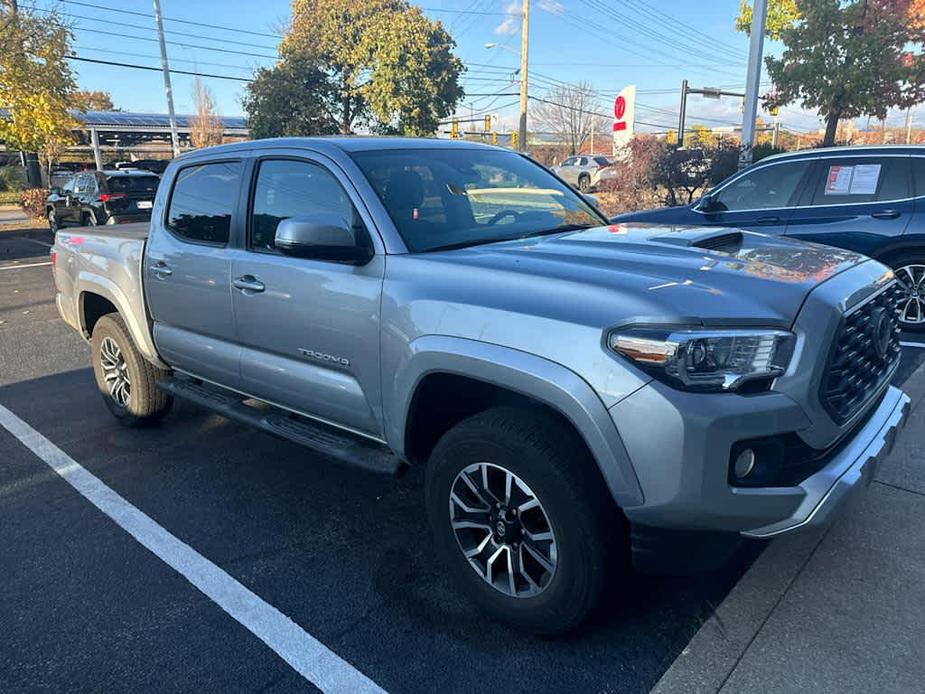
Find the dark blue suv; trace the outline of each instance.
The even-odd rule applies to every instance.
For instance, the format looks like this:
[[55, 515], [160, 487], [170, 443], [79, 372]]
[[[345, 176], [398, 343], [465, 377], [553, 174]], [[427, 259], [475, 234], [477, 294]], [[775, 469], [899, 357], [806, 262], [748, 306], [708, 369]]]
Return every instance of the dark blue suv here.
[[877, 259], [894, 268], [904, 291], [900, 309], [904, 329], [925, 331], [925, 146], [874, 146], [818, 149], [771, 156], [725, 180], [692, 205], [628, 213], [614, 217], [613, 222], [645, 222], [682, 225], [728, 226], [774, 234], [781, 234], [860, 252]]

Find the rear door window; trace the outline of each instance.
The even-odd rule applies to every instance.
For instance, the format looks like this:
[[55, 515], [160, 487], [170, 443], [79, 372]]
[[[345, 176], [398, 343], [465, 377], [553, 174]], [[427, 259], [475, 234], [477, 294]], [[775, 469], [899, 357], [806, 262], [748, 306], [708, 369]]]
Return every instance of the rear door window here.
[[909, 157], [850, 157], [825, 159], [820, 162], [821, 173], [813, 184], [812, 205], [852, 204], [883, 201], [898, 200], [910, 197], [910, 180]]
[[178, 172], [171, 195], [167, 216], [166, 226], [176, 235], [193, 242], [216, 244], [228, 244], [232, 215], [237, 203], [241, 174], [241, 162], [218, 162], [186, 167]]

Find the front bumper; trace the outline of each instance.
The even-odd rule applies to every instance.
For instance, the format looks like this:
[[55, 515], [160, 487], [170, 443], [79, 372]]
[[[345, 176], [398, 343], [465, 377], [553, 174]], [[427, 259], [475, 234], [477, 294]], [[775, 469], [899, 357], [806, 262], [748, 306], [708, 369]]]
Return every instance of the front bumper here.
[[691, 531], [719, 531], [751, 538], [766, 538], [827, 522], [846, 498], [870, 481], [878, 462], [888, 454], [909, 410], [909, 398], [897, 388], [888, 385], [865, 421], [837, 450], [821, 469], [793, 487], [736, 487], [728, 482], [730, 450], [737, 441], [804, 430], [812, 424], [801, 407], [785, 393], [772, 392], [751, 396], [681, 392], [654, 381], [610, 409], [644, 493], [644, 503], [623, 510], [630, 521], [644, 527]]

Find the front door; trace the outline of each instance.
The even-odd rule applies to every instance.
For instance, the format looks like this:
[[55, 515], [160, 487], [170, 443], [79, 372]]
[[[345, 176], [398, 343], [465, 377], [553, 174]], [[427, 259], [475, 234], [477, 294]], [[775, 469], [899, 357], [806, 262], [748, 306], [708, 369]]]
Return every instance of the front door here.
[[172, 181], [165, 181], [163, 185], [172, 185], [166, 215], [160, 212], [152, 218], [152, 227], [144, 257], [144, 287], [149, 310], [154, 323], [154, 341], [159, 352], [169, 365], [202, 378], [233, 388], [240, 388], [240, 347], [236, 344], [230, 284], [230, 258], [228, 245], [239, 197], [242, 165], [238, 160], [185, 166], [178, 170]]
[[803, 199], [790, 218], [787, 229], [787, 235], [806, 240], [844, 248], [875, 256], [892, 240], [904, 233], [914, 212], [914, 203], [911, 190], [911, 165], [909, 156], [897, 155], [893, 156], [861, 156], [829, 157], [820, 160]]
[[803, 185], [812, 167], [812, 161], [806, 159], [756, 165], [717, 189], [711, 197], [712, 205], [708, 210], [694, 209], [702, 218], [702, 224], [734, 227], [771, 234], [782, 234], [786, 230], [787, 222], [803, 189]]
[[241, 366], [243, 389], [261, 399], [365, 434], [380, 436], [382, 431], [379, 360], [379, 310], [385, 260], [380, 252], [365, 266], [281, 255], [273, 242], [278, 223], [290, 217], [322, 212], [339, 215], [361, 237], [371, 242], [366, 226], [346, 190], [351, 186], [344, 176], [316, 159], [266, 157], [256, 163], [245, 248], [235, 250], [232, 264], [233, 300], [238, 339], [242, 347]]

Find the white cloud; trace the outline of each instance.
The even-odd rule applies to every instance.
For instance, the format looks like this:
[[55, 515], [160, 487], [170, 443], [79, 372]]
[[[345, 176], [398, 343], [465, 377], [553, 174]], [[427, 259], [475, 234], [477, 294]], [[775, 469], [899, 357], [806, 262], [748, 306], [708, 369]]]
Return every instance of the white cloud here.
[[[520, 7], [516, 2], [507, 2], [503, 10], [508, 16], [503, 20], [494, 29], [495, 35], [508, 36], [513, 35], [519, 31]], [[554, 2], [556, 0], [543, 0]]]
[[560, 15], [564, 14], [565, 10], [564, 6], [556, 0], [540, 0], [539, 7], [546, 12], [556, 15]]

